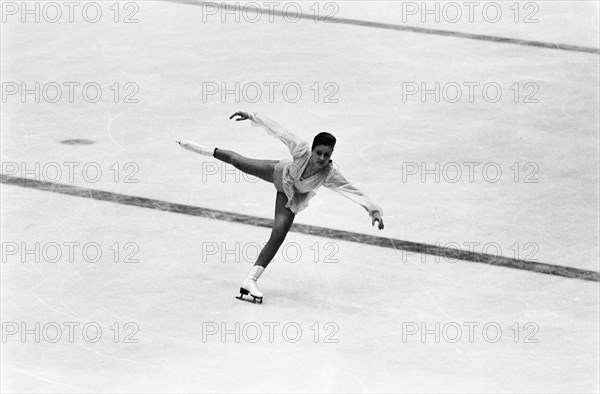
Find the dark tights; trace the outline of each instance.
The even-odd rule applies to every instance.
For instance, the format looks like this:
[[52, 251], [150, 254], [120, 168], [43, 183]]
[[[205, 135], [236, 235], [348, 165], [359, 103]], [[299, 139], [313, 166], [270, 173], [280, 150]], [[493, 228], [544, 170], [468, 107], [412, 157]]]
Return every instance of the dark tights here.
[[[287, 200], [287, 196], [283, 193], [277, 192], [276, 198], [274, 222], [271, 234], [269, 240], [260, 253], [255, 264], [266, 268], [277, 252], [284, 240], [293, 222], [295, 215], [291, 210], [285, 207]], [[273, 183], [273, 174], [275, 166], [278, 162], [277, 160], [260, 160], [247, 158], [235, 152], [227, 150], [217, 149], [214, 153], [214, 157], [233, 166], [243, 172], [255, 176], [268, 182]]]

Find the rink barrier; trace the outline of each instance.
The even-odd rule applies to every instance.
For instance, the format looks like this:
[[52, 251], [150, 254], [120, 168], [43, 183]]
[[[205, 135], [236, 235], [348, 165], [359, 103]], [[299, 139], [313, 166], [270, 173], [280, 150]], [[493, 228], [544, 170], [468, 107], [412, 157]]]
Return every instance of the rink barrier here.
[[[531, 261], [517, 259], [421, 243], [407, 241], [315, 226], [294, 223], [289, 231], [344, 241], [377, 246], [476, 263], [479, 263], [528, 271], [550, 275], [582, 280], [600, 282], [600, 273], [595, 271]], [[272, 228], [273, 220], [242, 214], [141, 197], [132, 196], [116, 193], [50, 182], [22, 178], [2, 174], [0, 183], [56, 193], [87, 198], [100, 201], [104, 201], [170, 212], [268, 228]]]

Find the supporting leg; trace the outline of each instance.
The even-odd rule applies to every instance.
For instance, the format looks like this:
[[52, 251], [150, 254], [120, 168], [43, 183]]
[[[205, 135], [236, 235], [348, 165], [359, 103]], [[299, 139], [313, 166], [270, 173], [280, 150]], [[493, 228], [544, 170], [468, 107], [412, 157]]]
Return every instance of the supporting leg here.
[[287, 200], [286, 194], [278, 192], [276, 197], [275, 218], [273, 228], [269, 240], [260, 253], [255, 264], [250, 271], [249, 275], [243, 283], [240, 289], [240, 296], [236, 298], [244, 300], [243, 296], [250, 294], [253, 298], [253, 302], [258, 302], [262, 303], [262, 299], [263, 293], [257, 288], [257, 281], [264, 271], [265, 267], [269, 264], [283, 242], [293, 222], [295, 215], [292, 211], [285, 207]]
[[287, 198], [284, 193], [278, 192], [276, 197], [275, 216], [274, 223], [269, 240], [260, 253], [255, 264], [260, 266], [266, 268], [273, 258], [286, 237], [295, 217], [295, 215], [290, 209], [286, 208]]

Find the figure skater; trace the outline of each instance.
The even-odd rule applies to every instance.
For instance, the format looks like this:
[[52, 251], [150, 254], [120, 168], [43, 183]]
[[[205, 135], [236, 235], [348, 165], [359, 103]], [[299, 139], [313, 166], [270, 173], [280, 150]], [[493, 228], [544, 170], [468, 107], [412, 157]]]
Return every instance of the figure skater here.
[[[377, 221], [380, 231], [384, 228], [382, 217], [383, 213], [382, 209], [346, 180], [338, 170], [333, 167], [331, 157], [336, 141], [334, 136], [326, 132], [321, 132], [314, 137], [312, 147], [265, 116], [257, 113], [236, 112], [229, 117], [238, 121], [250, 119], [252, 126], [262, 127], [271, 135], [279, 139], [288, 146], [293, 160], [258, 160], [245, 157], [233, 151], [217, 148], [209, 148], [190, 141], [177, 141], [183, 148], [203, 155], [210, 156], [232, 165], [239, 170], [273, 184], [277, 190], [273, 228], [268, 242], [261, 251], [248, 277], [243, 281], [238, 298], [250, 302], [262, 303], [263, 294], [257, 286], [257, 281], [273, 258], [286, 237], [296, 215], [307, 207], [309, 201], [316, 193], [316, 189], [323, 186], [335, 191], [364, 207], [371, 217], [373, 227]], [[249, 294], [253, 296], [252, 300], [245, 299], [243, 296]]]

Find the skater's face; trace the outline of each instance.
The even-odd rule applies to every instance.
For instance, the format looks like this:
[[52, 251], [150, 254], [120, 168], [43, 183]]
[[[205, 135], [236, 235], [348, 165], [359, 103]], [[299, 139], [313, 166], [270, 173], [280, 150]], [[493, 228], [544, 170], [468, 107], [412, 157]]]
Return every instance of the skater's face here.
[[312, 154], [311, 159], [314, 165], [319, 168], [325, 167], [329, 163], [333, 150], [332, 146], [324, 145], [317, 145], [312, 150]]

